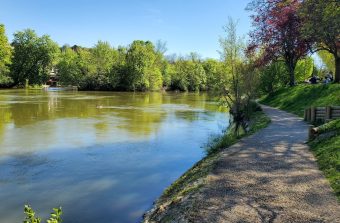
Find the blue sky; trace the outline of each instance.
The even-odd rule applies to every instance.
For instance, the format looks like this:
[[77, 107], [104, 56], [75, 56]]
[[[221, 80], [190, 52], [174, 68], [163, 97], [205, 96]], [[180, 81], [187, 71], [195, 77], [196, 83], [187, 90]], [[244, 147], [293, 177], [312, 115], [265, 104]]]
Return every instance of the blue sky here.
[[7, 34], [11, 41], [13, 32], [29, 28], [34, 29], [39, 35], [46, 34], [61, 45], [66, 44], [74, 44], [91, 47], [99, 40], [109, 41], [113, 46], [126, 45], [137, 39], [155, 41], [159, 39], [167, 42], [168, 54], [176, 53], [184, 55], [193, 51], [197, 52], [204, 58], [208, 57], [219, 58], [217, 51], [219, 48], [218, 39], [223, 33], [222, 26], [227, 22], [228, 16], [238, 21], [238, 35], [247, 35], [251, 28], [249, 14], [245, 9], [249, 0], [110, 0], [4, 0], [0, 0], [0, 23], [5, 24]]

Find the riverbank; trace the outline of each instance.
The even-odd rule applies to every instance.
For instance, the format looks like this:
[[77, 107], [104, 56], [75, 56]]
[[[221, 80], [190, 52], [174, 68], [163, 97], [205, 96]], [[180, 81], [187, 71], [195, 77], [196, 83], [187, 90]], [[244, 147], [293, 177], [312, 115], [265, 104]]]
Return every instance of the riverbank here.
[[[316, 85], [304, 85], [286, 88], [280, 90], [272, 94], [265, 97], [261, 101], [261, 103], [281, 109], [296, 114], [301, 117], [303, 116], [304, 109], [312, 106], [316, 107], [329, 106], [340, 106], [340, 84], [333, 84], [329, 85], [320, 84]], [[329, 181], [340, 202], [340, 150], [337, 148], [340, 148], [340, 122], [337, 120], [319, 127], [323, 131], [318, 133], [323, 136], [317, 138], [309, 142], [310, 148], [317, 160], [320, 170], [322, 170], [324, 174]]]
[[220, 137], [213, 140], [211, 144], [207, 148], [207, 156], [197, 163], [165, 190], [161, 196], [155, 203], [152, 209], [145, 214], [143, 222], [149, 222], [170, 221], [177, 215], [177, 211], [184, 211], [184, 209], [176, 204], [185, 203], [186, 205], [190, 205], [192, 199], [195, 193], [196, 193], [208, 183], [207, 177], [213, 170], [216, 166], [223, 150], [234, 144], [242, 138], [250, 135], [267, 126], [270, 122], [270, 120], [263, 111], [257, 111], [252, 116], [249, 126], [250, 129], [248, 133], [242, 135], [238, 138], [228, 132]]
[[328, 183], [316, 165], [314, 158], [306, 144], [308, 125], [296, 116], [270, 107], [265, 107], [265, 111], [272, 121], [269, 126], [248, 137], [242, 139], [237, 143], [226, 149], [220, 151], [208, 174], [198, 180], [199, 188], [175, 199], [165, 193], [156, 203], [155, 208], [147, 214], [144, 222], [238, 222], [242, 221], [249, 222], [334, 222], [340, 218], [340, 207]]

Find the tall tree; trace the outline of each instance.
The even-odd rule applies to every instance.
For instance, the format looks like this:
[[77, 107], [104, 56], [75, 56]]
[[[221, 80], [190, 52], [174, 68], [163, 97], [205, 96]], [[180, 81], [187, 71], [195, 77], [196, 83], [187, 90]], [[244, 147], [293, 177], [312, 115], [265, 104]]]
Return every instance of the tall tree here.
[[302, 17], [304, 20], [303, 30], [303, 34], [308, 38], [312, 39], [313, 43], [312, 46], [312, 50], [316, 51], [323, 50], [327, 51], [333, 55], [335, 64], [335, 82], [340, 83], [340, 0], [304, 0], [302, 5], [301, 12]]
[[10, 77], [8, 76], [9, 72], [9, 66], [11, 62], [11, 60], [12, 50], [7, 37], [5, 33], [5, 26], [2, 24], [0, 24], [0, 86], [7, 86], [12, 83], [10, 82], [12, 81]]
[[230, 108], [230, 112], [233, 118], [233, 122], [235, 125], [235, 133], [238, 134], [241, 126], [246, 131], [246, 119], [244, 111], [246, 105], [245, 102], [249, 101], [244, 97], [245, 93], [242, 80], [243, 78], [242, 76], [246, 74], [244, 71], [244, 49], [245, 51], [243, 40], [237, 36], [236, 29], [237, 23], [230, 18], [228, 22], [224, 27], [226, 35], [224, 38], [220, 38], [220, 45], [222, 49], [220, 53], [222, 59], [224, 63], [224, 71], [218, 83], [217, 92], [220, 96], [223, 102]]
[[58, 45], [52, 41], [50, 37], [46, 35], [39, 37], [34, 31], [30, 29], [26, 29], [26, 30], [18, 32], [14, 34], [14, 39], [12, 45], [14, 48], [14, 53], [11, 68], [11, 75], [15, 83], [20, 85], [24, 84], [27, 79], [30, 84], [41, 84], [45, 82], [52, 67], [54, 59], [55, 59], [59, 51], [60, 51]]
[[80, 58], [77, 52], [66, 46], [65, 46], [61, 53], [59, 60], [59, 63], [57, 64], [58, 74], [60, 78], [60, 82], [63, 84], [68, 85], [79, 86], [82, 81], [84, 77], [81, 71], [81, 67], [79, 66], [80, 62]]
[[302, 25], [302, 21], [298, 14], [298, 10], [301, 4], [301, 0], [254, 0], [248, 5], [248, 9], [253, 11], [255, 13], [252, 17], [255, 30], [250, 34], [251, 42], [248, 48], [249, 51], [260, 48], [263, 49], [264, 53], [262, 59], [262, 63], [267, 63], [272, 60], [276, 60], [283, 59], [288, 69], [290, 76], [289, 83], [292, 87], [295, 83], [294, 70], [299, 59], [306, 56], [308, 47], [308, 40], [302, 36], [301, 31]]
[[127, 52], [126, 59], [126, 64], [127, 72], [125, 73], [126, 77], [122, 79], [125, 81], [125, 85], [128, 90], [139, 90], [143, 91], [148, 90], [157, 90], [161, 88], [162, 84], [162, 77], [161, 73], [159, 69], [156, 65], [156, 54], [154, 46], [151, 42], [147, 41], [134, 41], [130, 46]]

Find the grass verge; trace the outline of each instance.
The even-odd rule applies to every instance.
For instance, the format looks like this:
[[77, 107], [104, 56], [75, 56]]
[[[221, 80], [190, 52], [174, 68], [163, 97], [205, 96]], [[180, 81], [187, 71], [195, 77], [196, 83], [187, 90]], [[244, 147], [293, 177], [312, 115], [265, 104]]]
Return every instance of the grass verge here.
[[299, 86], [283, 88], [261, 99], [260, 102], [261, 103], [287, 111], [295, 114], [302, 117], [304, 112], [304, 109], [313, 106], [323, 106], [340, 105], [340, 84], [331, 84], [327, 85], [323, 84], [318, 84], [316, 85], [299, 85]]
[[[317, 159], [319, 167], [324, 173], [326, 177], [329, 181], [339, 201], [340, 201], [340, 120], [335, 120], [330, 122], [319, 127], [319, 136], [309, 143], [311, 149]], [[327, 135], [329, 136], [324, 138], [321, 137]]]

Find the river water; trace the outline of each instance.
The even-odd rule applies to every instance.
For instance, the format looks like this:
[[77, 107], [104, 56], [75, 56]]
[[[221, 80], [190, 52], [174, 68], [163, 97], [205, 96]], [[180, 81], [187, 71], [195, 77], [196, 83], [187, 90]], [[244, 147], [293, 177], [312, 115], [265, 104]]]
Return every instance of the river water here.
[[228, 126], [228, 116], [205, 94], [183, 93], [128, 93], [106, 92], [47, 92], [30, 90], [0, 90], [0, 222], [9, 223], [19, 223], [24, 219], [23, 208], [24, 204], [29, 203], [40, 217], [46, 218], [53, 207], [62, 206], [64, 223], [87, 222], [114, 223], [139, 222], [143, 213], [151, 207], [153, 202], [162, 192], [168, 186], [196, 162], [204, 156], [204, 145], [212, 135], [219, 134]]

